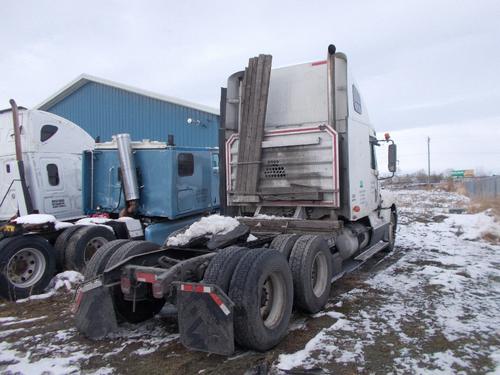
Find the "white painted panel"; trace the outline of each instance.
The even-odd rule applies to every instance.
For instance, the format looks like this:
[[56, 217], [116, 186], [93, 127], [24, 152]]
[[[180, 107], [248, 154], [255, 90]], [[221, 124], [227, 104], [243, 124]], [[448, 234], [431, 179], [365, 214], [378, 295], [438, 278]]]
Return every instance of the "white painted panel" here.
[[327, 98], [328, 94], [327, 81], [327, 64], [314, 65], [313, 63], [307, 63], [284, 68], [272, 69], [271, 76], [268, 104], [266, 118], [266, 127], [287, 126], [291, 126], [308, 123], [327, 122], [328, 118], [328, 113]]

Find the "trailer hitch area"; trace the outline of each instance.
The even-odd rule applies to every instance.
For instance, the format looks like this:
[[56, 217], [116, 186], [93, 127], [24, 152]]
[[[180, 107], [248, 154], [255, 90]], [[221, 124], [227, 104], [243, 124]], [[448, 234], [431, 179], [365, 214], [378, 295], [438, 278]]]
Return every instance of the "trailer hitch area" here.
[[129, 265], [123, 268], [120, 283], [120, 287], [125, 299], [130, 300], [142, 300], [147, 298], [147, 290], [144, 286], [147, 284], [151, 284], [152, 296], [159, 299], [164, 298], [164, 290], [159, 276], [166, 272], [161, 268], [141, 266]]
[[189, 349], [213, 353], [223, 355], [230, 355], [234, 353], [233, 312], [234, 304], [224, 292], [217, 285], [198, 283], [174, 282], [173, 284], [177, 290], [177, 297], [178, 323], [181, 343]]
[[112, 297], [112, 286], [108, 286], [104, 285], [100, 277], [88, 281], [80, 285], [76, 293], [72, 310], [74, 314], [76, 328], [87, 337], [91, 339], [98, 339], [102, 338], [118, 329], [118, 325], [114, 308]]

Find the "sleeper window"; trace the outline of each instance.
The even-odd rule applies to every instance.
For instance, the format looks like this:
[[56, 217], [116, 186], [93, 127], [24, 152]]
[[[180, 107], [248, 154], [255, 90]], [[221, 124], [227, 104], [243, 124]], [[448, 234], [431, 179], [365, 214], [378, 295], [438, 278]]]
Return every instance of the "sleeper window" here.
[[56, 164], [48, 164], [46, 168], [47, 168], [48, 179], [49, 183], [51, 186], [55, 186], [59, 185], [59, 179], [58, 168]]
[[358, 114], [362, 114], [362, 109], [360, 95], [355, 85], [352, 86], [353, 98], [353, 105], [354, 109]]
[[178, 156], [178, 177], [192, 176], [194, 172], [194, 161], [193, 154], [189, 153], [180, 153]]
[[47, 141], [49, 139], [57, 132], [58, 129], [59, 128], [53, 125], [43, 125], [41, 129], [40, 137], [40, 141], [43, 142]]

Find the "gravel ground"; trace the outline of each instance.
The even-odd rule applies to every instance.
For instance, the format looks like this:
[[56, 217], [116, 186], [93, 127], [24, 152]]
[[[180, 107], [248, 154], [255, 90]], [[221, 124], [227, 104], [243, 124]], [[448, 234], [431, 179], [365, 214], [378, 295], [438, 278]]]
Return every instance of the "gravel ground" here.
[[230, 358], [185, 350], [179, 343], [176, 322], [168, 318], [156, 318], [136, 326], [123, 326], [117, 334], [106, 340], [92, 342], [79, 335], [73, 327], [70, 309], [72, 292], [60, 292], [71, 286], [67, 281], [57, 292], [49, 293], [41, 299], [33, 299], [19, 303], [0, 302], [0, 372], [8, 374], [112, 374], [142, 373], [155, 374], [218, 374], [222, 373], [235, 374], [299, 374], [406, 373], [439, 374], [500, 373], [500, 245], [494, 242], [500, 227], [489, 212], [474, 214], [450, 214], [450, 208], [466, 208], [469, 203], [466, 197], [445, 192], [399, 191], [397, 197], [400, 210], [400, 220], [396, 250], [388, 256], [378, 255], [357, 271], [334, 284], [330, 301], [324, 312], [311, 316], [295, 312], [288, 336], [274, 349], [265, 353], [239, 351]]

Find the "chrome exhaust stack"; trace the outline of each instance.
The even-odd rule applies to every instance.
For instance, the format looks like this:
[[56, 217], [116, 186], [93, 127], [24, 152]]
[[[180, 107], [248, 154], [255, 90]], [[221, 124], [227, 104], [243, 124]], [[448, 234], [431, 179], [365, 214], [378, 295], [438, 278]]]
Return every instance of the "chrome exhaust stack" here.
[[120, 211], [120, 217], [133, 215], [137, 211], [139, 198], [140, 198], [137, 178], [137, 174], [131, 142], [130, 135], [126, 133], [116, 135], [116, 139], [121, 170], [122, 181], [126, 203], [126, 207]]

